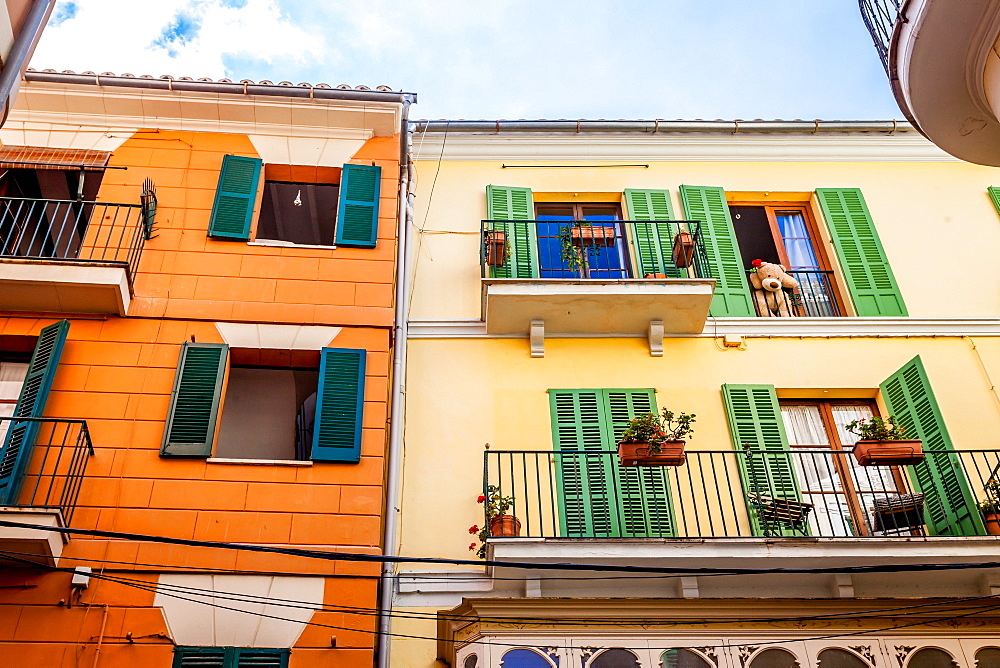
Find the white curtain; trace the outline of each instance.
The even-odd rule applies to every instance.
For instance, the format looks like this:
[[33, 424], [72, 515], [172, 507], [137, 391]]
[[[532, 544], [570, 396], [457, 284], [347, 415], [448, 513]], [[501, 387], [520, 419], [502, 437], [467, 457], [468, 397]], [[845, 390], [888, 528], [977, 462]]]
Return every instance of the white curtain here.
[[818, 406], [812, 405], [783, 405], [780, 410], [790, 445], [797, 446], [806, 445], [825, 446], [830, 445]]
[[801, 213], [797, 212], [777, 212], [776, 218], [790, 266], [788, 270], [801, 269], [819, 269], [818, 261], [810, 239], [808, 229]]
[[24, 381], [26, 377], [29, 365], [25, 363], [0, 362], [0, 402], [7, 401], [17, 401]]

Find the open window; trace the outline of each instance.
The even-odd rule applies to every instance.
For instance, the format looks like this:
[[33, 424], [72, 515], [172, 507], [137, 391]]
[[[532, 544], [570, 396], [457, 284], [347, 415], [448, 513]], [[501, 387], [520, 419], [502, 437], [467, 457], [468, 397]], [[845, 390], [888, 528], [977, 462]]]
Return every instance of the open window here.
[[625, 240], [625, 229], [621, 219], [621, 206], [613, 203], [564, 203], [547, 202], [535, 204], [539, 265], [541, 278], [593, 278], [597, 279], [626, 278], [630, 277], [629, 262]]
[[333, 245], [334, 241], [342, 170], [337, 168], [266, 164], [264, 168], [264, 181], [260, 212], [255, 239], [305, 245]]

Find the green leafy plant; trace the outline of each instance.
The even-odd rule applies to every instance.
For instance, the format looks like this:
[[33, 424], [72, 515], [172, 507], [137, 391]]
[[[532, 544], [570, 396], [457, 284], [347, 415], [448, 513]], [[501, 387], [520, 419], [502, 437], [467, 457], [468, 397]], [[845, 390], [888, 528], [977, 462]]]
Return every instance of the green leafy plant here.
[[854, 420], [844, 427], [847, 431], [860, 437], [860, 440], [887, 441], [900, 440], [904, 439], [905, 426], [896, 424], [893, 417], [882, 418], [877, 416], [869, 419]]
[[987, 498], [978, 502], [977, 506], [981, 514], [985, 515], [990, 514], [1000, 514], [1000, 480], [989, 480], [984, 486], [984, 490]]
[[504, 515], [513, 504], [514, 496], [501, 496], [499, 487], [494, 485], [488, 485], [486, 494], [478, 496], [477, 503], [484, 504], [485, 524], [480, 528], [477, 524], [469, 528], [469, 533], [477, 536], [478, 542], [470, 543], [469, 550], [475, 552], [479, 558], [485, 559], [486, 553], [486, 541], [490, 534], [489, 528], [490, 522], [494, 517]]
[[661, 452], [663, 443], [669, 441], [682, 440], [687, 436], [693, 434], [693, 424], [696, 420], [696, 414], [676, 413], [667, 409], [663, 409], [660, 415], [649, 413], [637, 416], [630, 421], [620, 440], [624, 442], [645, 442], [650, 444], [650, 453], [655, 454]]
[[592, 227], [592, 223], [575, 220], [573, 224], [560, 226], [558, 237], [560, 244], [560, 259], [570, 270], [578, 272], [582, 278], [586, 276], [588, 252], [592, 250], [595, 257], [601, 255], [602, 247], [594, 243], [584, 244], [581, 237], [577, 237], [579, 245], [574, 244], [573, 230]]

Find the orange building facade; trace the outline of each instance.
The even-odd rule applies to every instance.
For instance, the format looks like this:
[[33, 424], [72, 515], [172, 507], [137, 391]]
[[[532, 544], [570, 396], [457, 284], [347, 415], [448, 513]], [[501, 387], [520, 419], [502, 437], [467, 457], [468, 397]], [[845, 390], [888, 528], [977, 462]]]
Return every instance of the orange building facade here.
[[[119, 77], [30, 72], [0, 140], [0, 433], [0, 665], [75, 666], [371, 666], [375, 645], [379, 563], [324, 559], [200, 542], [381, 555], [385, 458], [388, 431], [401, 135], [410, 95], [382, 90]], [[180, 541], [152, 542], [145, 535]]]

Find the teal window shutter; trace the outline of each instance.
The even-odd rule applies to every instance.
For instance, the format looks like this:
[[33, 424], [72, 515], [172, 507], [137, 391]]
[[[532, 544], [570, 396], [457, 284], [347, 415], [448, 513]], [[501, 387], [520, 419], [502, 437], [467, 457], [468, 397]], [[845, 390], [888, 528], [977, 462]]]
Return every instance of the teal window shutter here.
[[669, 537], [675, 535], [672, 504], [666, 471], [659, 467], [620, 467], [614, 453], [618, 438], [633, 416], [656, 411], [653, 390], [598, 389], [594, 390], [549, 390], [554, 447], [557, 451], [556, 473], [560, 504], [560, 527], [562, 535], [569, 537]]
[[363, 248], [375, 248], [377, 240], [379, 204], [381, 179], [381, 167], [367, 165], [345, 164], [342, 171], [337, 218], [335, 243], [339, 246]]
[[687, 277], [687, 272], [674, 266], [672, 251], [673, 245], [671, 226], [655, 221], [674, 221], [674, 215], [669, 190], [659, 190], [625, 189], [624, 194], [628, 219], [634, 221], [632, 242], [638, 268], [638, 277], [660, 273], [670, 277]]
[[[27, 373], [13, 414], [14, 418], [41, 418], [51, 388], [70, 325], [69, 321], [63, 320], [41, 330], [29, 364]], [[39, 422], [19, 422], [12, 420], [0, 451], [0, 505], [15, 505], [40, 427]]]
[[181, 350], [161, 447], [161, 456], [188, 457], [209, 457], [212, 451], [221, 399], [221, 391], [227, 364], [228, 346], [223, 344], [184, 342]]
[[287, 668], [290, 653], [290, 649], [223, 647], [188, 647], [180, 646], [175, 648], [172, 668]]
[[701, 221], [700, 234], [707, 252], [709, 275], [717, 281], [709, 315], [716, 317], [753, 317], [755, 313], [745, 269], [743, 264], [724, 191], [720, 187], [689, 186], [681, 185], [680, 192], [686, 220]]
[[858, 316], [907, 316], [907, 310], [862, 194], [858, 188], [819, 188], [816, 193], [829, 229], [834, 247]]
[[911, 478], [918, 489], [925, 494], [924, 506], [929, 532], [934, 535], [955, 535], [964, 536], [985, 535], [983, 524], [958, 456], [952, 452], [953, 446], [921, 360], [917, 355], [881, 384], [880, 389], [891, 415], [906, 428], [907, 437], [920, 439], [925, 453], [925, 462], [909, 467]]
[[491, 276], [495, 278], [535, 278], [539, 276], [536, 226], [531, 222], [518, 221], [534, 221], [534, 205], [532, 192], [529, 188], [488, 185], [487, 190], [487, 218], [492, 221], [490, 229], [504, 232], [510, 253], [510, 258], [503, 267], [491, 267]]
[[228, 155], [224, 156], [208, 230], [208, 237], [237, 240], [249, 240], [253, 212], [259, 183], [259, 179], [262, 163], [261, 159], [241, 156]]
[[311, 457], [313, 461], [332, 462], [360, 462], [361, 449], [366, 361], [366, 349], [349, 349], [323, 348], [321, 354], [319, 380]]
[[[740, 475], [745, 495], [758, 494], [767, 497], [797, 501], [801, 501], [801, 494], [789, 449], [775, 388], [771, 385], [727, 384], [721, 387], [731, 435], [740, 465]], [[764, 531], [756, 512], [747, 498], [747, 509], [754, 535], [762, 536]], [[780, 535], [795, 535], [791, 529], [780, 528]]]
[[1000, 187], [992, 187], [992, 186], [987, 189], [990, 198], [992, 202], [998, 213], [1000, 213]]

